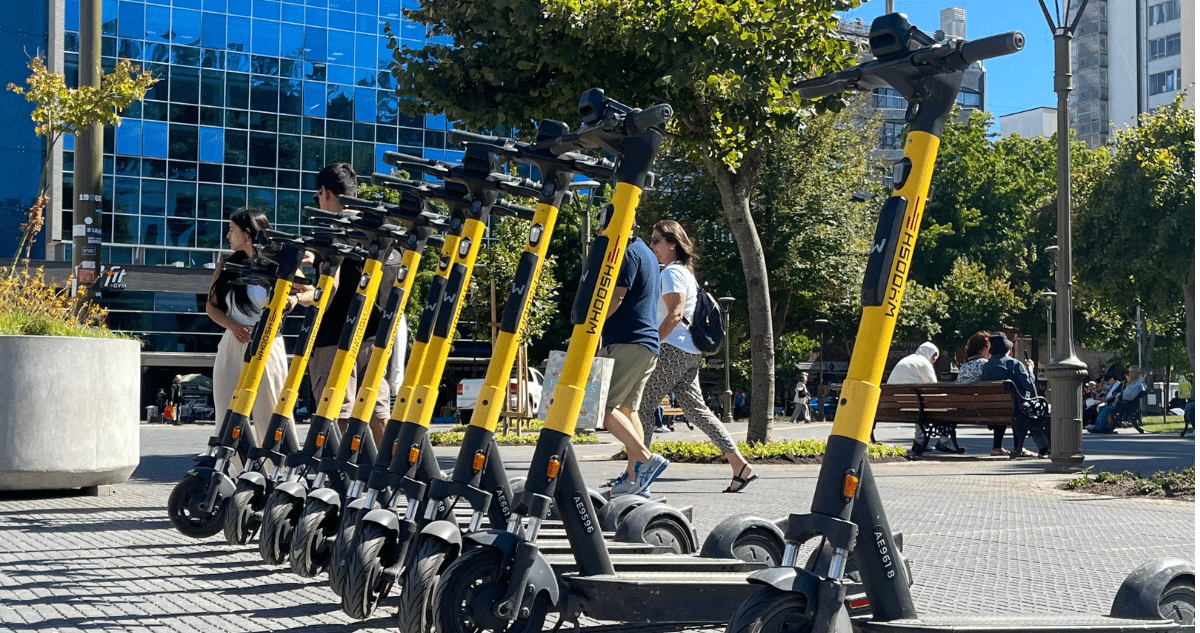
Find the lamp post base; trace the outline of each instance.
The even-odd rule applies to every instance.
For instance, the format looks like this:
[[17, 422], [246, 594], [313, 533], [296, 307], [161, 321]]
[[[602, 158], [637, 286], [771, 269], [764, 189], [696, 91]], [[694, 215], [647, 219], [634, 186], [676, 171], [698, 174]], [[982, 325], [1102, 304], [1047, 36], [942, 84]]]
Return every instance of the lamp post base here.
[[1062, 473], [1080, 471], [1085, 457], [1082, 451], [1082, 385], [1088, 377], [1087, 365], [1072, 353], [1067, 358], [1052, 360], [1046, 367], [1052, 418], [1051, 429], [1051, 448], [1050, 463], [1046, 468], [1046, 472]]

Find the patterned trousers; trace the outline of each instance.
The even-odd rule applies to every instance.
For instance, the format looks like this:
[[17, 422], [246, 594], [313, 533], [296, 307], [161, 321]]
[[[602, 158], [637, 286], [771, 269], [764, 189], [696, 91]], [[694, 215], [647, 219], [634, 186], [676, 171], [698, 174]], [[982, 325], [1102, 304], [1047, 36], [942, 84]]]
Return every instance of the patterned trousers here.
[[639, 413], [643, 428], [646, 448], [650, 446], [655, 429], [654, 412], [664, 396], [671, 392], [675, 393], [676, 405], [682, 409], [689, 423], [700, 428], [723, 453], [736, 451], [736, 443], [720, 421], [706, 405], [699, 384], [698, 371], [702, 358], [700, 354], [689, 354], [665, 342], [660, 347], [660, 353], [657, 365], [645, 387]]

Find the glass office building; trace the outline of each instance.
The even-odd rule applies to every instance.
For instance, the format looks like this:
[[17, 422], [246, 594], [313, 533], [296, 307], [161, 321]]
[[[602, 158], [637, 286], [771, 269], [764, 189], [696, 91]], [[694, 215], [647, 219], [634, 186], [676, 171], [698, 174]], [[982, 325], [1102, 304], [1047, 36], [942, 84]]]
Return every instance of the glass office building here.
[[[400, 109], [383, 30], [386, 22], [404, 46], [425, 46], [425, 29], [400, 17], [402, 5], [416, 6], [414, 0], [102, 0], [102, 66], [108, 73], [118, 58], [132, 59], [160, 79], [143, 100], [124, 112], [122, 125], [107, 129], [104, 137], [102, 266], [127, 269], [126, 283], [104, 289], [100, 298], [110, 309], [109, 327], [142, 334], [147, 341], [146, 364], [170, 365], [154, 355], [212, 355], [221, 331], [202, 312], [212, 266], [228, 247], [224, 239], [230, 213], [244, 205], [262, 210], [278, 230], [297, 232], [302, 224], [301, 206], [312, 201], [317, 170], [331, 162], [350, 162], [361, 176], [390, 169], [380, 160], [385, 151], [398, 150], [431, 158], [457, 160], [461, 154], [445, 149], [446, 120], [440, 116], [407, 117]], [[22, 84], [29, 73], [25, 62], [36, 53], [48, 58], [51, 69], [64, 72], [69, 86], [78, 84], [79, 0], [49, 0], [12, 5], [1, 28], [7, 53], [0, 65], [0, 81]], [[11, 185], [0, 198], [0, 257], [15, 249], [26, 211], [35, 198], [44, 149], [27, 118], [32, 106], [9, 92], [0, 109], [10, 123], [0, 142]], [[55, 162], [56, 194], [33, 258], [70, 260], [74, 140], [67, 137]], [[166, 289], [146, 285], [164, 276], [140, 273], [156, 266], [183, 267]]]

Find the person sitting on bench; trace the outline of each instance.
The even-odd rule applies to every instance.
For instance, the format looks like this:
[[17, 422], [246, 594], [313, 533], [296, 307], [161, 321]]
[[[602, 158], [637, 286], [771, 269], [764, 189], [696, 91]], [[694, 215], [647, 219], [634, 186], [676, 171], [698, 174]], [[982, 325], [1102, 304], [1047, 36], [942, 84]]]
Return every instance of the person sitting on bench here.
[[[1009, 353], [1013, 349], [1013, 344], [1004, 332], [997, 331], [989, 336], [989, 358], [982, 371], [982, 380], [1011, 380], [1022, 397], [1029, 399], [1036, 398], [1037, 394], [1033, 376], [1027, 365], [1012, 357]], [[1010, 455], [1011, 459], [1035, 457], [1034, 453], [1023, 448], [1023, 444], [1030, 420], [1026, 419], [1020, 420], [1014, 419], [1013, 434], [1014, 448]], [[1033, 438], [1039, 445], [1039, 452], [1036, 456], [1049, 456], [1049, 446], [1043, 433], [1033, 434]]]
[[1130, 366], [1125, 374], [1126, 379], [1124, 388], [1120, 391], [1120, 396], [1113, 404], [1101, 406], [1098, 413], [1096, 424], [1084, 427], [1089, 433], [1112, 433], [1116, 430], [1109, 424], [1112, 413], [1120, 408], [1126, 408], [1137, 406], [1137, 400], [1145, 389], [1140, 377], [1140, 370], [1134, 366]]

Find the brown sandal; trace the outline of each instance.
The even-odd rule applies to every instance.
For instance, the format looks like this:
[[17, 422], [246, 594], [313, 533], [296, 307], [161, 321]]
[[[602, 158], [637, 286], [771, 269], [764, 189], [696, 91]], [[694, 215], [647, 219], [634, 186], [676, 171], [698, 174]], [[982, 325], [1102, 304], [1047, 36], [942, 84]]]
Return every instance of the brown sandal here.
[[[751, 473], [749, 477], [743, 477], [750, 468], [750, 464], [745, 464], [738, 474], [733, 476], [731, 483], [723, 492], [726, 493], [736, 493], [740, 492], [751, 482], [758, 478], [757, 474]], [[735, 484], [741, 484], [735, 488]]]

